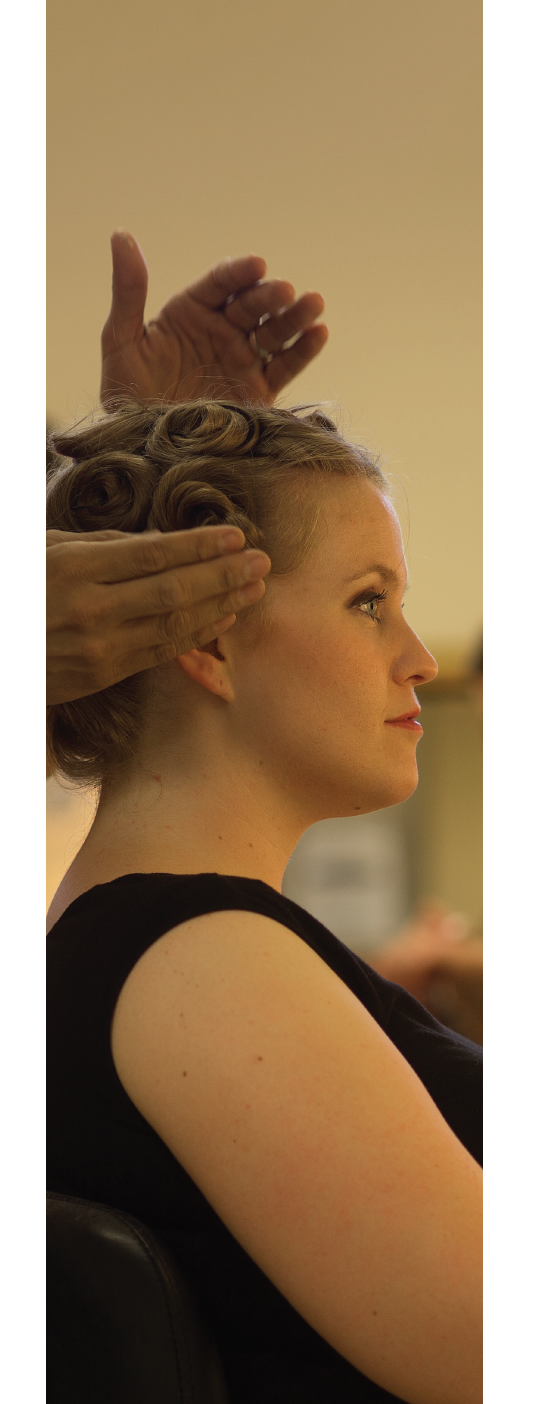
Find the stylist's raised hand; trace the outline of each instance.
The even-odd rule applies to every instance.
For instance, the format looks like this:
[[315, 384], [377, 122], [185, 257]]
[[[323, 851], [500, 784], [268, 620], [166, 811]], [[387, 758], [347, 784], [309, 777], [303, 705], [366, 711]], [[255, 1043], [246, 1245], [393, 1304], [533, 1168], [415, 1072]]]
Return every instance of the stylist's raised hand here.
[[143, 399], [185, 400], [207, 395], [271, 404], [280, 391], [319, 353], [329, 335], [325, 325], [314, 325], [325, 304], [319, 293], [309, 292], [296, 299], [292, 284], [278, 279], [265, 280], [266, 264], [260, 256], [252, 255], [221, 261], [200, 279], [172, 297], [155, 319], [144, 325], [148, 277], [145, 259], [134, 237], [121, 229], [112, 235], [113, 281], [112, 306], [102, 334], [101, 400], [109, 407], [128, 394]]
[[47, 704], [67, 702], [100, 690], [128, 676], [210, 642], [234, 623], [237, 612], [259, 599], [265, 590], [264, 579], [270, 568], [269, 558], [261, 551], [244, 549], [244, 535], [238, 528], [211, 526], [170, 533], [152, 532], [133, 534], [111, 531], [77, 534], [54, 530], [47, 531]]

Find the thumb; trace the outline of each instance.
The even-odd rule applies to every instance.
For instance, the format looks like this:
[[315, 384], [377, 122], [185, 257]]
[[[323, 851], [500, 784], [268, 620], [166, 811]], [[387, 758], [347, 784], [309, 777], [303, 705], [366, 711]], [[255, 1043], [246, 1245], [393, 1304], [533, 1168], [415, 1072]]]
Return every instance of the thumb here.
[[127, 343], [137, 340], [142, 329], [148, 282], [147, 266], [142, 252], [135, 238], [128, 231], [118, 230], [111, 235], [111, 244], [113, 268], [111, 309], [103, 331], [103, 351], [114, 350]]

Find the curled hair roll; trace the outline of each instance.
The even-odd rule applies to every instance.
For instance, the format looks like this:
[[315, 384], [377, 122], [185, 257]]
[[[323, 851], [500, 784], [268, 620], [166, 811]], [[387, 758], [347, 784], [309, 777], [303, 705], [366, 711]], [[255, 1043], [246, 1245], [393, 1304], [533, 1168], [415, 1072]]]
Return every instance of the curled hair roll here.
[[220, 401], [203, 401], [176, 405], [159, 418], [147, 442], [147, 452], [159, 464], [170, 466], [175, 458], [187, 459], [192, 456], [202, 456], [204, 452], [209, 457], [250, 454], [260, 438], [260, 424], [259, 417], [254, 410]]
[[109, 529], [137, 532], [145, 529], [153, 500], [154, 490], [159, 477], [159, 470], [147, 460], [120, 451], [106, 453], [71, 464], [52, 475], [48, 486], [47, 503], [47, 527], [74, 532], [86, 532]]
[[148, 437], [157, 421], [158, 407], [145, 408], [128, 401], [119, 414], [112, 414], [99, 418], [94, 424], [87, 421], [80, 422], [66, 430], [53, 432], [49, 438], [55, 454], [78, 461], [95, 458], [105, 452], [111, 454], [117, 451], [142, 457], [145, 453]]
[[[248, 545], [259, 546], [263, 534], [248, 515], [250, 504], [246, 501], [236, 503], [223, 491], [207, 482], [189, 480], [183, 476], [183, 467], [176, 465], [163, 475], [157, 486], [147, 524], [149, 529], [156, 529], [164, 532], [210, 525], [227, 525], [239, 527], [243, 532]], [[247, 495], [240, 492], [238, 497], [243, 498]]]

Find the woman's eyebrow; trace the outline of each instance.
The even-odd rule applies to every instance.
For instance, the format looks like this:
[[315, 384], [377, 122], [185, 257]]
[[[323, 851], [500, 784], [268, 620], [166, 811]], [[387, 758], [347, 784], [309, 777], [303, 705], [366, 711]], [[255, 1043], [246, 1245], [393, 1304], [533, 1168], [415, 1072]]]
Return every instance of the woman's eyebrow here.
[[374, 564], [358, 572], [347, 579], [346, 583], [348, 584], [371, 574], [377, 574], [385, 584], [389, 584], [395, 587], [399, 587], [401, 583], [400, 577], [397, 572], [388, 567], [381, 564]]

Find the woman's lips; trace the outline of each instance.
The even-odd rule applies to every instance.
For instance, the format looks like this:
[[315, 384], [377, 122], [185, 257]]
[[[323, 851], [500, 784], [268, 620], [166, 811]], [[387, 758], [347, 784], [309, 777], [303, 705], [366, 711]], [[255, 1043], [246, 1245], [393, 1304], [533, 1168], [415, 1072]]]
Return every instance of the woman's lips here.
[[394, 719], [387, 719], [385, 724], [390, 726], [409, 730], [420, 735], [423, 735], [423, 729], [418, 720], [419, 713], [419, 709]]

